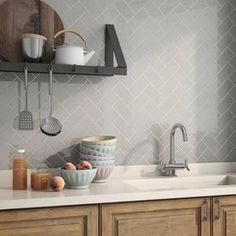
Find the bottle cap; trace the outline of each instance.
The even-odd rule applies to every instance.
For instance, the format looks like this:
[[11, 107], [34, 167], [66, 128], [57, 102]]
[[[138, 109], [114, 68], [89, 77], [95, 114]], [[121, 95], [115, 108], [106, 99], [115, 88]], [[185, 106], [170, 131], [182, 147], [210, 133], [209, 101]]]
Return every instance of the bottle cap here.
[[25, 149], [19, 149], [18, 148], [17, 153], [21, 153], [21, 154], [25, 153]]

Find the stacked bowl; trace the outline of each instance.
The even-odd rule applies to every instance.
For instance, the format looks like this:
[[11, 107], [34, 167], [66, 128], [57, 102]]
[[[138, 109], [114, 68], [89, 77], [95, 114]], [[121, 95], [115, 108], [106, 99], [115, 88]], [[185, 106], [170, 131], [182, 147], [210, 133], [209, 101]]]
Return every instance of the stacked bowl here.
[[82, 139], [81, 143], [80, 144], [80, 160], [83, 161], [87, 161], [91, 163], [93, 167], [97, 167], [97, 173], [93, 181], [99, 183], [106, 182], [107, 179], [110, 175], [113, 169], [115, 160], [114, 159], [114, 153], [116, 148], [116, 144], [117, 138], [113, 136], [95, 136], [93, 137], [89, 137]]

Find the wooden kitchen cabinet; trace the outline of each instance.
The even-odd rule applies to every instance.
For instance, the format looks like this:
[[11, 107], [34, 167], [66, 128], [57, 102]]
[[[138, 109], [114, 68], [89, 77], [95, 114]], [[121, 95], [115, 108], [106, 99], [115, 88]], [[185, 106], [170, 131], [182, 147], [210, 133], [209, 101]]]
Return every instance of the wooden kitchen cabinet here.
[[0, 211], [0, 235], [3, 236], [42, 236], [109, 236], [203, 236], [236, 236], [236, 196], [226, 196], [224, 197], [213, 197], [172, 200], [164, 200], [126, 203], [116, 203], [96, 205], [65, 207], [61, 207], [19, 210], [10, 210]]
[[213, 200], [212, 214], [213, 228], [213, 236], [236, 236], [236, 196], [228, 196], [224, 197], [214, 197]]
[[98, 236], [98, 208], [95, 204], [90, 206], [67, 207], [47, 208], [37, 209], [15, 210], [0, 211], [0, 235], [3, 236], [42, 236]]
[[143, 235], [152, 236], [210, 236], [210, 198], [198, 198], [194, 199], [172, 200], [142, 202], [132, 203], [110, 204], [102, 205], [102, 236], [145, 236]]

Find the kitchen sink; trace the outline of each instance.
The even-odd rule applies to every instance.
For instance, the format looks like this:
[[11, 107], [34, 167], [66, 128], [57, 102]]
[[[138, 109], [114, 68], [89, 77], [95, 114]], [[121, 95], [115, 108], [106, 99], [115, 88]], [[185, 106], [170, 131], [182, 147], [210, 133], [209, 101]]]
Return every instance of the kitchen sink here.
[[178, 177], [162, 177], [158, 178], [138, 179], [126, 180], [125, 183], [140, 190], [147, 191], [169, 190], [186, 189], [208, 188], [224, 186], [231, 185], [229, 186], [235, 185], [236, 188], [236, 175], [213, 175], [215, 176], [210, 176]]

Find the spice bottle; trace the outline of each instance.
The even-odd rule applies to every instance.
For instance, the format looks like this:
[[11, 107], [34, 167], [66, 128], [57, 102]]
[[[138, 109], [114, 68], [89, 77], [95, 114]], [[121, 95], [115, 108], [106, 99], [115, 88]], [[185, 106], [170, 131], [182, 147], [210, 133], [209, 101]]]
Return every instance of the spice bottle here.
[[24, 149], [19, 149], [16, 154], [13, 160], [13, 189], [16, 190], [26, 190], [27, 188], [27, 168], [28, 166], [27, 157]]

